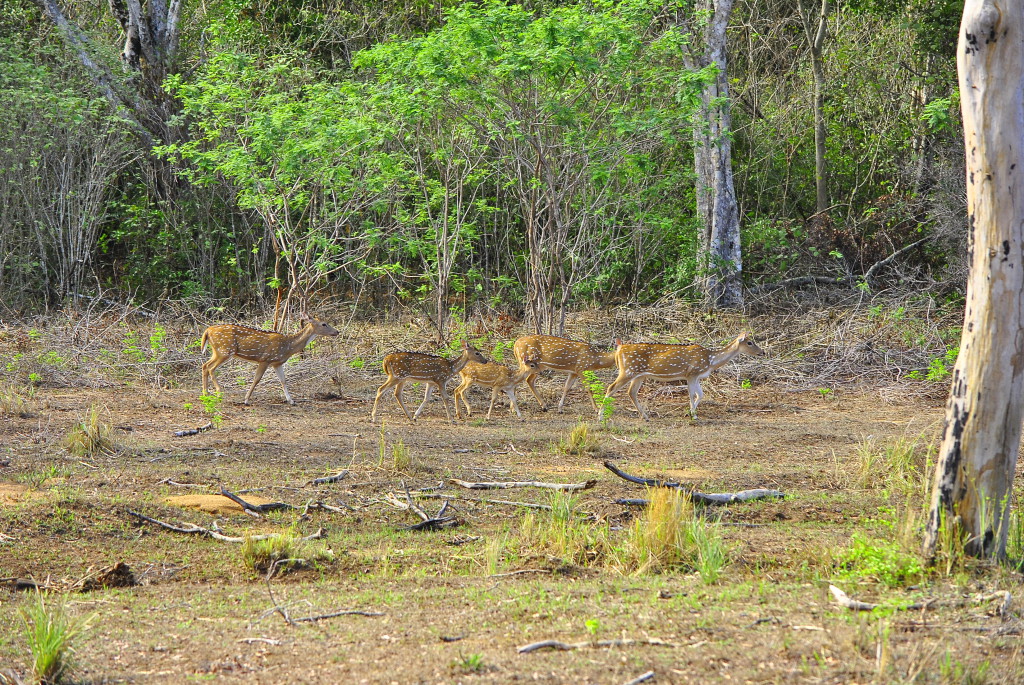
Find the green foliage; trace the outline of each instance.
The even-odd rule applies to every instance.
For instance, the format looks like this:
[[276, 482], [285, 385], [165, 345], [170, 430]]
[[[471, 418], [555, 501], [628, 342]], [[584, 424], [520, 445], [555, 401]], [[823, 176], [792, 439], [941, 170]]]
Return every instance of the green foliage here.
[[920, 582], [925, 574], [925, 568], [919, 556], [904, 551], [897, 542], [889, 540], [870, 540], [859, 533], [854, 533], [850, 547], [840, 558], [840, 579], [867, 580], [880, 583], [889, 587], [905, 587]]
[[598, 407], [599, 411], [600, 423], [605, 424], [610, 416], [614, 413], [615, 399], [605, 394], [605, 386], [593, 371], [584, 371], [581, 381], [589, 391]]
[[206, 394], [201, 394], [199, 398], [204, 408], [204, 410], [210, 417], [214, 427], [219, 427], [223, 419], [220, 409], [220, 407], [223, 402], [223, 397], [222, 393], [216, 392]]

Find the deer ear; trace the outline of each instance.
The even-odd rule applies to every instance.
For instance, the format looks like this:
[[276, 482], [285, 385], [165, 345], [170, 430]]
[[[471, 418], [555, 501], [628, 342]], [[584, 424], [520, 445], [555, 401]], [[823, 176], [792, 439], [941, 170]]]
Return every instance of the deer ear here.
[[462, 348], [463, 350], [467, 350], [469, 349], [469, 345], [467, 340], [463, 340], [462, 343]]
[[614, 346], [616, 349], [622, 345], [623, 344], [621, 338], [615, 338], [614, 341]]

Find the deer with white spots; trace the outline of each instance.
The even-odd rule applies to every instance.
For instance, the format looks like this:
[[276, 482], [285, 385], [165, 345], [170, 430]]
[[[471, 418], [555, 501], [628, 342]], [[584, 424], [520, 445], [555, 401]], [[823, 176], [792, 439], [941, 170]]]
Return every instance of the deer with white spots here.
[[[557, 410], [562, 413], [568, 391], [574, 379], [582, 379], [583, 372], [615, 367], [614, 351], [602, 351], [586, 343], [549, 335], [528, 335], [515, 340], [514, 353], [520, 364], [520, 371], [528, 368], [524, 360], [532, 357], [537, 363], [537, 369], [526, 377], [526, 381], [544, 412], [547, 409], [535, 386], [538, 372], [545, 369], [569, 373]], [[597, 406], [592, 395], [588, 390], [587, 394], [596, 412]]]
[[504, 392], [509, 396], [511, 408], [521, 420], [522, 415], [518, 407], [515, 394], [515, 386], [523, 381], [531, 374], [535, 373], [538, 365], [535, 359], [529, 357], [524, 360], [523, 366], [516, 372], [502, 364], [492, 363], [481, 364], [474, 362], [469, 362], [459, 373], [461, 382], [454, 393], [457, 417], [462, 419], [460, 401], [466, 406], [467, 419], [471, 414], [471, 408], [465, 397], [465, 392], [474, 384], [490, 387], [492, 391], [490, 404], [487, 415], [487, 420], [491, 417], [496, 398], [499, 392]]
[[[378, 389], [371, 415], [371, 421], [375, 421], [378, 404], [383, 393], [389, 388], [394, 388], [394, 394], [402, 410], [411, 421], [415, 422], [431, 398], [432, 389], [436, 386], [443, 403], [448, 421], [452, 423], [449, 407], [449, 398], [445, 386], [449, 379], [464, 368], [471, 360], [483, 365], [488, 361], [479, 350], [464, 341], [462, 345], [462, 355], [452, 361], [435, 355], [413, 352], [397, 352], [386, 355], [383, 360], [382, 367], [388, 378], [382, 386]], [[410, 382], [422, 382], [427, 384], [424, 399], [414, 414], [410, 415], [405, 406], [402, 397], [403, 387]]]
[[[687, 382], [691, 416], [696, 419], [697, 407], [703, 395], [700, 381], [741, 353], [762, 357], [765, 352], [744, 332], [721, 350], [712, 351], [696, 344], [655, 344], [649, 343], [619, 344], [614, 354], [619, 376], [607, 387], [605, 399], [629, 383], [628, 394], [638, 413], [647, 421], [650, 417], [640, 404], [637, 397], [640, 387], [647, 378], [663, 382], [683, 380]], [[597, 417], [601, 419], [601, 410]]]
[[202, 367], [202, 388], [204, 396], [208, 391], [208, 378], [218, 394], [221, 390], [213, 372], [221, 365], [235, 356], [258, 364], [253, 382], [245, 396], [244, 403], [248, 404], [252, 394], [268, 367], [274, 369], [280, 381], [287, 403], [294, 405], [285, 383], [285, 374], [282, 365], [290, 358], [301, 351], [317, 336], [337, 336], [339, 332], [327, 324], [311, 318], [296, 334], [285, 334], [232, 324], [223, 324], [207, 327], [202, 336], [202, 352], [210, 344], [212, 356]]

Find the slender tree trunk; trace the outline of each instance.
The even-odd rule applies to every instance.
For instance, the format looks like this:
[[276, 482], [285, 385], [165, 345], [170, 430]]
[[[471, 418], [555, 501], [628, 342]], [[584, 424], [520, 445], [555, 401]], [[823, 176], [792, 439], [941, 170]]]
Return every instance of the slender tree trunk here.
[[826, 130], [824, 116], [824, 96], [825, 82], [823, 56], [823, 46], [827, 33], [827, 17], [829, 10], [829, 0], [822, 0], [817, 28], [812, 29], [810, 14], [805, 7], [803, 0], [798, 0], [797, 4], [811, 56], [813, 79], [813, 111], [815, 142], [815, 175], [816, 197], [816, 214], [823, 217], [830, 208], [828, 193], [828, 179], [826, 161]]
[[[731, 116], [729, 108], [726, 51], [726, 28], [733, 6], [733, 0], [715, 0], [705, 34], [705, 53], [698, 59], [688, 58], [687, 65], [690, 69], [715, 64], [719, 72], [702, 94], [701, 119], [703, 126], [696, 126], [694, 133], [694, 158], [696, 177], [697, 212], [704, 226], [701, 263], [705, 273], [702, 288], [706, 299], [712, 307], [727, 308], [741, 306], [743, 302], [741, 274], [742, 268], [739, 216], [734, 187], [731, 160]], [[712, 9], [709, 2], [704, 9]]]
[[1021, 0], [966, 0], [957, 55], [965, 139], [969, 227], [968, 248], [972, 257], [960, 354], [954, 370], [924, 544], [926, 555], [934, 557], [942, 519], [965, 534], [965, 549], [970, 555], [999, 558], [1005, 555], [1013, 477], [1020, 444], [1022, 412], [1024, 408], [1024, 153], [1024, 10]]

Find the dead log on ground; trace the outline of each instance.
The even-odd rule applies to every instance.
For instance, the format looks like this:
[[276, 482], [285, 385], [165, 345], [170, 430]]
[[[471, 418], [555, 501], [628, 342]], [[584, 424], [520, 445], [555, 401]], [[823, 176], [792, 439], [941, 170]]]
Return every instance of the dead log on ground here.
[[[605, 461], [604, 464], [606, 468], [619, 477], [631, 482], [649, 487], [660, 487], [678, 489], [686, 493], [694, 502], [709, 505], [717, 505], [766, 499], [775, 499], [784, 498], [785, 494], [779, 490], [761, 489], [747, 490], [735, 493], [702, 493], [682, 484], [638, 477], [623, 472], [610, 462]], [[628, 500], [628, 504], [638, 505], [644, 500]]]
[[264, 504], [256, 505], [249, 503], [237, 495], [221, 487], [220, 492], [221, 495], [230, 499], [243, 507], [243, 509], [256, 513], [264, 513], [269, 511], [273, 511], [287, 509], [295, 509], [300, 508], [287, 503], [281, 502], [273, 502]]
[[176, 437], [184, 437], [198, 434], [213, 428], [213, 423], [211, 422], [194, 429], [183, 430], [177, 431], [172, 434]]
[[589, 648], [606, 648], [640, 646], [648, 645], [653, 646], [677, 647], [679, 645], [654, 638], [645, 638], [641, 639], [613, 639], [567, 643], [555, 640], [546, 640], [529, 644], [518, 648], [516, 652], [523, 654], [545, 649], [552, 649], [562, 651]]
[[865, 602], [851, 598], [843, 591], [830, 583], [829, 589], [834, 598], [839, 605], [854, 611], [870, 611], [883, 606], [888, 609], [908, 611], [922, 611], [942, 607], [960, 607], [991, 602], [995, 600], [1001, 600], [997, 610], [999, 616], [1005, 616], [1009, 610], [1012, 603], [1012, 595], [1007, 591], [999, 591], [969, 599], [956, 599], [944, 600], [935, 598], [902, 606], [898, 605], [885, 605]]
[[[243, 543], [247, 538], [256, 541], [270, 539], [282, 535], [275, 533], [241, 537], [227, 536], [214, 529], [206, 528], [192, 524], [187, 524], [176, 526], [128, 509], [128, 514], [142, 521], [148, 522], [172, 531], [185, 534], [195, 534], [210, 537], [224, 542]], [[315, 533], [298, 539], [306, 541], [322, 538], [323, 534], [322, 528]]]

